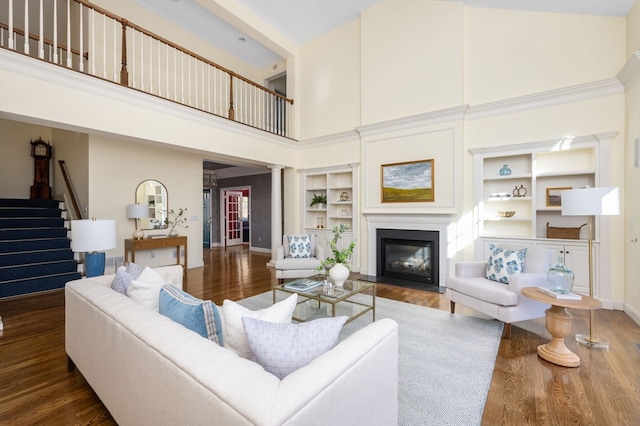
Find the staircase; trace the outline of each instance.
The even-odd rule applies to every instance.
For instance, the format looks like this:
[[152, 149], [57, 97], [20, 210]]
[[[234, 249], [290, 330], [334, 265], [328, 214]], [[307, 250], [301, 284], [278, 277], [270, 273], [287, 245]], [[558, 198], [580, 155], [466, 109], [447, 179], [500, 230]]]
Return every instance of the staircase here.
[[69, 281], [81, 278], [81, 275], [77, 272], [78, 266], [70, 247], [70, 240], [67, 235], [68, 231], [60, 207], [60, 201], [54, 200], [0, 199], [0, 298], [15, 296], [62, 288]]

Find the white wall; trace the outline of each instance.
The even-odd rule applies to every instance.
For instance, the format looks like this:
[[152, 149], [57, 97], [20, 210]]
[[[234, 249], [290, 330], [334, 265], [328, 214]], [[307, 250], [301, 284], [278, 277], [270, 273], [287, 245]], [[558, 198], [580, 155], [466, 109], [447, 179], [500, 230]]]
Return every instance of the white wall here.
[[[34, 177], [34, 161], [31, 155], [31, 141], [40, 138], [52, 144], [51, 137], [51, 131], [49, 127], [33, 125], [0, 118], [0, 198], [30, 198], [30, 187], [33, 183]], [[55, 145], [53, 152], [55, 156]], [[53, 169], [53, 164], [49, 167]]]

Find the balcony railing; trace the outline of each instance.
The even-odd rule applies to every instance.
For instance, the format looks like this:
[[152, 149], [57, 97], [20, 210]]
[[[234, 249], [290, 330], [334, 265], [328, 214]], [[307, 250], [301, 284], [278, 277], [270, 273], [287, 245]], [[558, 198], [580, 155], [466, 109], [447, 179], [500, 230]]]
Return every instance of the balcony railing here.
[[84, 0], [2, 0], [0, 4], [0, 47], [30, 56], [168, 100], [278, 135], [291, 137], [293, 101], [240, 75]]

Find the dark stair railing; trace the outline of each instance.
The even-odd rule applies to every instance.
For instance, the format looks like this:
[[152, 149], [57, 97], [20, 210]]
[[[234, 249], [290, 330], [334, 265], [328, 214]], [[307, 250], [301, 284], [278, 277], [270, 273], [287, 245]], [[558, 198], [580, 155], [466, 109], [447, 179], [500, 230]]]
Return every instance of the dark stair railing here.
[[74, 255], [70, 248], [70, 242], [59, 200], [0, 199], [0, 298], [10, 297], [63, 288], [66, 282], [81, 278]]

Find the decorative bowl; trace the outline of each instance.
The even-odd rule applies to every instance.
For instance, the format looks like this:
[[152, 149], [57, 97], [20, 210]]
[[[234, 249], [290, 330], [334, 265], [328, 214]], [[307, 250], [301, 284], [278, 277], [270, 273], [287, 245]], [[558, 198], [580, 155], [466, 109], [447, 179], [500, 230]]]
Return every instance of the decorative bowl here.
[[515, 211], [500, 211], [498, 212], [500, 216], [501, 217], [511, 217], [515, 215]]

